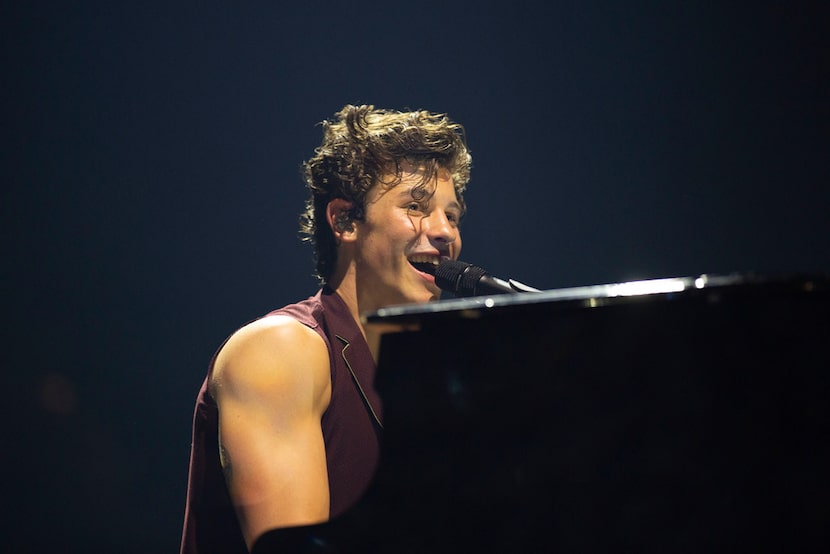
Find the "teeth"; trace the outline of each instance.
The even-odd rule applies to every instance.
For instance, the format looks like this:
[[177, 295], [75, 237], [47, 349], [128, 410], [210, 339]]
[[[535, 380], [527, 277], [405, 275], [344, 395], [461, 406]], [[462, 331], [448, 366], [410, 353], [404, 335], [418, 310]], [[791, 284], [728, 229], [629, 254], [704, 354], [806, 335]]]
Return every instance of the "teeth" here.
[[440, 258], [439, 256], [431, 255], [413, 255], [408, 258], [410, 262], [417, 263], [427, 263], [435, 265], [438, 265]]

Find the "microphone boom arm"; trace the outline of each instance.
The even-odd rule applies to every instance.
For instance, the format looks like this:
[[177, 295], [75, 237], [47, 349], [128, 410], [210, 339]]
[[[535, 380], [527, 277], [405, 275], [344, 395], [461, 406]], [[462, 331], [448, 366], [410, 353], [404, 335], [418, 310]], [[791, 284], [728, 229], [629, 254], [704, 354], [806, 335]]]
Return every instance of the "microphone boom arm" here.
[[508, 279], [508, 284], [517, 292], [541, 292], [540, 290], [520, 282], [513, 279]]

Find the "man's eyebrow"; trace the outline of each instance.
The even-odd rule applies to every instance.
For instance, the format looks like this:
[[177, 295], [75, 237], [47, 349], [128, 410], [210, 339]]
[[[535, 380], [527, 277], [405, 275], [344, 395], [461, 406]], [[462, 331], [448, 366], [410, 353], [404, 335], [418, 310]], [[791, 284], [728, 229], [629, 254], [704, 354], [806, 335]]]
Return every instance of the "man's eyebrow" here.
[[[413, 186], [400, 189], [397, 193], [397, 198], [402, 199], [415, 199], [413, 192], [422, 188], [414, 184]], [[457, 200], [453, 200], [446, 205], [446, 209], [455, 209], [462, 212], [463, 210], [460, 204]], [[430, 193], [426, 194], [424, 199], [430, 201], [434, 198], [435, 190]]]
[[[407, 199], [420, 201], [423, 200], [430, 199], [433, 195], [421, 187], [417, 186], [412, 186], [404, 188], [400, 188], [396, 196], [398, 198], [402, 200]], [[420, 196], [414, 191], [424, 191], [426, 192], [421, 198], [417, 197]]]

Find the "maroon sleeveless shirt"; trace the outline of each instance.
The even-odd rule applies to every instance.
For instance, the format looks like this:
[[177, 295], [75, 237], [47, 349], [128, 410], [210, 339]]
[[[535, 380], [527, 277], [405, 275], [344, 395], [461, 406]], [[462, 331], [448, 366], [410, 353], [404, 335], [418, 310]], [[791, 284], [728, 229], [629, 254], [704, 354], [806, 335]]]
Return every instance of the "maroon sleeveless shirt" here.
[[[325, 444], [330, 495], [330, 519], [340, 515], [357, 502], [368, 487], [378, 463], [380, 448], [378, 434], [382, 424], [381, 402], [373, 387], [376, 367], [365, 339], [342, 299], [328, 288], [323, 288], [315, 296], [272, 312], [267, 315], [283, 314], [291, 316], [318, 333], [326, 343], [329, 353], [332, 389], [331, 401], [321, 420]], [[227, 553], [248, 553], [228, 492], [219, 459], [217, 405], [208, 390], [208, 382], [215, 360], [215, 355], [198, 396], [195, 408], [186, 505], [181, 550], [182, 554]]]

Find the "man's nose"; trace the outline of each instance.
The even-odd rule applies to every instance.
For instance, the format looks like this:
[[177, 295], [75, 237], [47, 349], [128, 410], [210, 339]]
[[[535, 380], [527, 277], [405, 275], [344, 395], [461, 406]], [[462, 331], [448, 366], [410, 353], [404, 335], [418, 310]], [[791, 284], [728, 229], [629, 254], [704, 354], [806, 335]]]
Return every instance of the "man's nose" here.
[[445, 212], [441, 210], [433, 210], [429, 217], [425, 218], [426, 234], [432, 242], [432, 240], [447, 244], [454, 242], [458, 237], [458, 231], [457, 226], [450, 222]]

